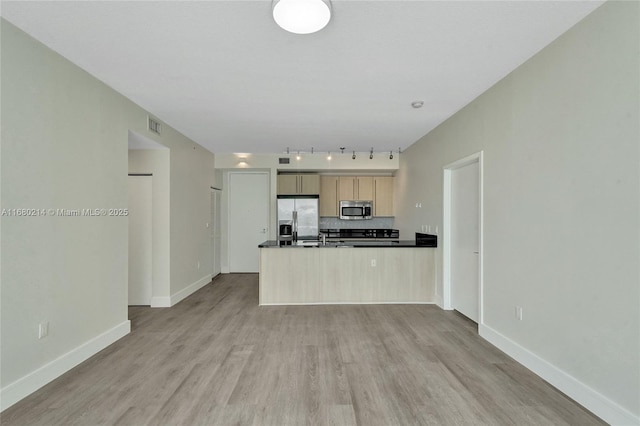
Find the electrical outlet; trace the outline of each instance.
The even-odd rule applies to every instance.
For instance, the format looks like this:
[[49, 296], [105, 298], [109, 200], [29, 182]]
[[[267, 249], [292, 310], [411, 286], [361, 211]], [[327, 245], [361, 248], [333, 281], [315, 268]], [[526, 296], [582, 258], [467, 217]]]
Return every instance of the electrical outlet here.
[[38, 329], [38, 338], [41, 339], [48, 336], [49, 322], [47, 321], [40, 323]]
[[372, 267], [376, 267], [376, 259], [371, 259], [371, 265]]
[[522, 307], [518, 306], [516, 306], [515, 309], [515, 315], [516, 319], [522, 321], [523, 319], [523, 311]]

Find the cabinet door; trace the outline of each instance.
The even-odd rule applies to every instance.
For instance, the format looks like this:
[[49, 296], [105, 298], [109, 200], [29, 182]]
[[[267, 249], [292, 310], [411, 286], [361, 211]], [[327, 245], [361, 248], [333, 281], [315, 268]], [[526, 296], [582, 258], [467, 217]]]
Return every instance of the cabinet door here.
[[320, 176], [320, 199], [319, 204], [320, 216], [327, 217], [338, 217], [338, 176]]
[[393, 177], [374, 177], [374, 216], [394, 216], [393, 205]]
[[298, 175], [293, 175], [286, 174], [282, 175], [277, 175], [277, 191], [278, 195], [294, 195], [298, 193]]
[[356, 178], [352, 176], [339, 176], [339, 186], [338, 201], [345, 200], [356, 200], [356, 191], [355, 187], [356, 183]]
[[369, 176], [370, 177], [357, 177], [357, 194], [355, 199], [359, 200], [368, 201], [374, 201], [373, 181], [373, 177]]
[[300, 179], [298, 188], [300, 194], [309, 195], [316, 195], [320, 193], [320, 175], [300, 175], [299, 178]]

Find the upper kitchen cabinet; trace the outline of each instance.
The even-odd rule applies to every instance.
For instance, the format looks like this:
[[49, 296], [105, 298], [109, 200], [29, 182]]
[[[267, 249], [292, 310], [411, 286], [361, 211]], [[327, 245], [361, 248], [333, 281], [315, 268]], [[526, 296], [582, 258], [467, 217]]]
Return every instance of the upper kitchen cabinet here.
[[394, 190], [393, 186], [394, 178], [390, 176], [378, 176], [373, 179], [374, 193], [374, 216], [394, 216], [394, 202], [393, 198]]
[[339, 176], [339, 191], [338, 195], [340, 200], [374, 200], [374, 193], [373, 186], [374, 178], [370, 176], [366, 177], [346, 176]]
[[316, 174], [280, 174], [277, 178], [277, 191], [278, 195], [318, 195], [320, 192], [320, 176]]
[[319, 216], [330, 217], [338, 217], [338, 194], [339, 180], [338, 176], [320, 176], [320, 189], [319, 212]]

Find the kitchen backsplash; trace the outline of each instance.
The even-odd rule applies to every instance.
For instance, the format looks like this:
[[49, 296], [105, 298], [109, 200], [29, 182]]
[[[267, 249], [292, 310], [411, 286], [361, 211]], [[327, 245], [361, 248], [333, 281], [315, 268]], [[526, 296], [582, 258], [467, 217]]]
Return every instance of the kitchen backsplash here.
[[378, 217], [368, 220], [344, 220], [334, 217], [320, 217], [319, 225], [320, 229], [389, 229], [393, 229], [394, 219], [393, 217]]

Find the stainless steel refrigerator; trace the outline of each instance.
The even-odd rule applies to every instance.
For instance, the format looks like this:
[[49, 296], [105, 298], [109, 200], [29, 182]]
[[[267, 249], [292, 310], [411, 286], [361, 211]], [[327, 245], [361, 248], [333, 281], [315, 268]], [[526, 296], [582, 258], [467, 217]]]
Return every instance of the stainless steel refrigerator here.
[[292, 225], [293, 236], [293, 240], [312, 239], [317, 239], [319, 232], [319, 200], [318, 196], [278, 196], [277, 200], [278, 232], [278, 237], [280, 240], [280, 224], [288, 222]]

